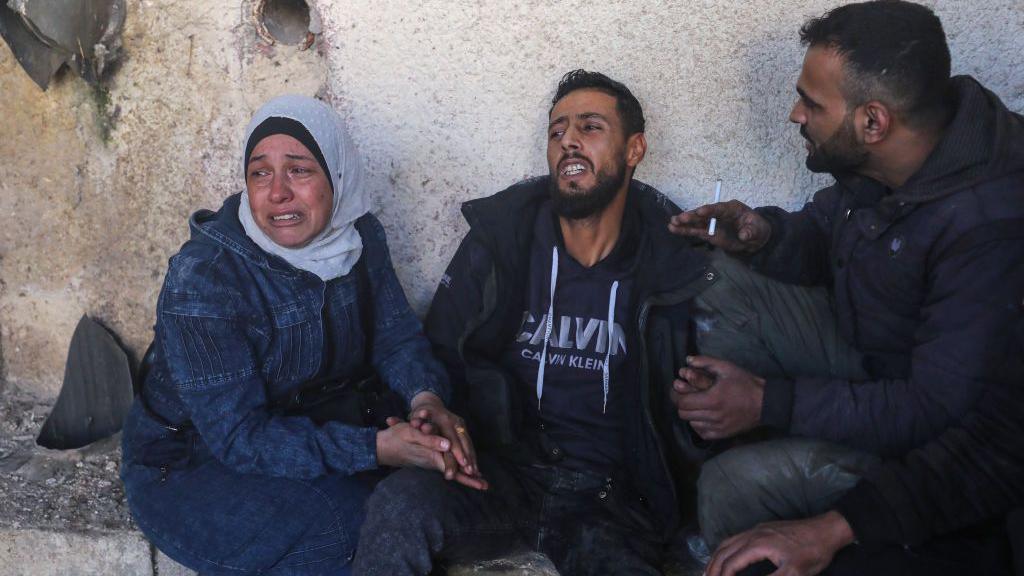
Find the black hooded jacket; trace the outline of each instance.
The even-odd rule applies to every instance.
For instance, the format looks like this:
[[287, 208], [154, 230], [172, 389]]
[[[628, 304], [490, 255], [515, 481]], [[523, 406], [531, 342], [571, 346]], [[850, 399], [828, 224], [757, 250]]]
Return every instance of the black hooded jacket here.
[[[470, 228], [443, 276], [425, 321], [427, 335], [452, 378], [455, 410], [465, 416], [477, 447], [504, 452], [510, 458], [531, 460], [544, 459], [543, 444], [530, 427], [523, 425], [523, 387], [501, 363], [501, 356], [521, 325], [534, 229], [539, 207], [549, 197], [547, 176], [521, 182], [495, 195], [465, 203], [461, 208]], [[680, 510], [692, 505], [694, 470], [685, 463], [698, 461], [702, 455], [691, 441], [692, 437], [678, 418], [668, 395], [675, 373], [687, 354], [689, 303], [693, 296], [715, 281], [715, 272], [708, 262], [706, 251], [666, 231], [669, 218], [680, 210], [671, 201], [647, 185], [632, 180], [625, 210], [634, 211], [640, 222], [632, 316], [623, 322], [629, 337], [640, 349], [638, 385], [627, 394], [624, 429], [625, 458], [627, 478], [667, 535], [678, 523]]]
[[772, 240], [753, 262], [761, 271], [791, 282], [830, 285], [834, 291], [837, 319], [846, 338], [865, 354], [865, 368], [873, 379], [862, 382], [799, 379], [768, 382], [763, 419], [799, 435], [833, 440], [879, 453], [893, 459], [863, 480], [839, 505], [861, 541], [879, 540], [911, 544], [1001, 515], [1024, 502], [1024, 384], [1020, 366], [1020, 329], [1024, 315], [1024, 117], [1008, 111], [998, 98], [970, 77], [953, 78], [958, 105], [942, 139], [918, 173], [895, 191], [867, 178], [837, 174], [837, 184], [818, 192], [802, 211], [790, 214], [776, 208], [760, 209], [773, 225]]

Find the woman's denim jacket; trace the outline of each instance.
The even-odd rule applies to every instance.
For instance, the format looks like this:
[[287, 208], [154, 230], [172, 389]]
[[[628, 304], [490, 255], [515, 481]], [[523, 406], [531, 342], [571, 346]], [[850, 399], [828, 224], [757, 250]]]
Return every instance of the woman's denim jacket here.
[[[324, 330], [328, 330], [343, 373], [352, 374], [364, 361], [365, 342], [357, 297], [359, 265], [346, 275], [327, 282], [259, 249], [245, 234], [237, 218], [239, 194], [229, 197], [218, 212], [198, 211], [190, 220], [191, 238], [171, 260], [158, 302], [154, 344], [155, 360], [143, 386], [144, 405], [137, 400], [125, 426], [125, 461], [153, 461], [145, 452], [174, 433], [163, 425], [192, 421], [203, 449], [237, 472], [306, 479], [330, 473], [346, 474], [376, 468], [376, 429], [355, 427], [332, 422], [319, 427], [307, 418], [271, 415], [268, 405], [286, 397], [318, 375], [323, 360]], [[411, 309], [392, 267], [382, 225], [369, 213], [357, 221], [372, 298], [373, 327], [372, 363], [384, 382], [408, 401], [421, 391], [432, 391], [448, 402], [449, 384], [445, 370], [432, 356], [420, 322]]]

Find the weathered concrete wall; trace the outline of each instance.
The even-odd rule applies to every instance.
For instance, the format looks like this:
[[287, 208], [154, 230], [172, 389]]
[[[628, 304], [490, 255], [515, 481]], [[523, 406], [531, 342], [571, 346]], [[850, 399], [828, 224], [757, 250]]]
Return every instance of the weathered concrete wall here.
[[[0, 342], [9, 381], [45, 396], [55, 396], [74, 323], [86, 311], [107, 324], [139, 351], [150, 338], [154, 303], [167, 259], [187, 236], [186, 216], [197, 207], [217, 207], [224, 196], [240, 188], [239, 143], [247, 116], [267, 97], [288, 91], [322, 95], [348, 118], [368, 171], [368, 183], [390, 237], [393, 259], [413, 305], [423, 311], [443, 268], [466, 228], [457, 209], [462, 201], [494, 192], [522, 177], [544, 172], [544, 129], [550, 96], [561, 73], [578, 66], [603, 71], [629, 84], [646, 107], [650, 153], [637, 175], [689, 207], [708, 199], [714, 178], [723, 178], [725, 196], [797, 207], [824, 180], [807, 174], [800, 137], [786, 121], [803, 52], [795, 34], [802, 21], [837, 4], [831, 0], [696, 1], [661, 4], [632, 0], [587, 5], [528, 1], [425, 2], [311, 2], [322, 17], [324, 32], [310, 52], [259, 43], [250, 20], [251, 4], [174, 0], [131, 0], [124, 42], [126, 60], [110, 81], [108, 99], [68, 75], [42, 94], [15, 64], [7, 47], [0, 48], [0, 158], [0, 213], [8, 217], [0, 232]], [[975, 75], [1016, 110], [1024, 110], [1024, 4], [1020, 0], [930, 1], [944, 21], [954, 57], [954, 72]]]
[[239, 139], [249, 114], [266, 99], [291, 90], [314, 95], [325, 86], [327, 66], [317, 52], [261, 46], [251, 26], [249, 3], [131, 1], [123, 40], [125, 58], [105, 94], [69, 74], [42, 93], [17, 66], [5, 44], [0, 50], [0, 78], [2, 82], [0, 141], [0, 213], [8, 218], [0, 233], [0, 325], [8, 382], [53, 397], [59, 389], [68, 344], [78, 317], [87, 312], [105, 324], [139, 352], [150, 340], [154, 305], [168, 258], [187, 237], [187, 216], [198, 207], [217, 207], [223, 197], [240, 186]]

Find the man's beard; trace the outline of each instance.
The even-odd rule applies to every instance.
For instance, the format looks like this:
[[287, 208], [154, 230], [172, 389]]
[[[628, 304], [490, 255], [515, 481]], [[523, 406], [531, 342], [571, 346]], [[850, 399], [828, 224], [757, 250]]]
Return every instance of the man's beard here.
[[564, 191], [559, 188], [557, 172], [551, 174], [549, 180], [549, 193], [553, 211], [556, 215], [571, 220], [579, 220], [586, 219], [601, 213], [614, 199], [626, 180], [626, 166], [624, 162], [616, 166], [613, 173], [601, 171], [596, 174], [596, 184], [589, 190], [582, 189], [576, 182], [569, 182], [569, 191]]
[[[820, 145], [815, 145], [812, 141], [812, 149], [806, 157], [806, 165], [809, 170], [816, 173], [832, 173], [847, 172], [859, 167], [865, 162], [868, 154], [857, 142], [853, 121], [854, 111], [852, 110], [846, 114], [841, 125], [827, 141]], [[800, 131], [802, 136], [810, 142], [805, 126], [801, 126]]]

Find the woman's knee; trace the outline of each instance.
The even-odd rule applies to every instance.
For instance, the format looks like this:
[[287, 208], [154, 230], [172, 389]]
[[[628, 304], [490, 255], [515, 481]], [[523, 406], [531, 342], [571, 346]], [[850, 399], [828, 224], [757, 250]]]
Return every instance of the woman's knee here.
[[234, 574], [259, 573], [273, 567], [289, 566], [292, 573], [319, 573], [323, 566], [343, 566], [353, 555], [369, 489], [352, 477], [328, 477], [306, 481], [232, 474], [215, 462], [181, 474], [172, 471], [165, 482], [144, 483], [129, 490], [133, 515], [145, 535], [163, 552], [185, 566], [209, 574]]

